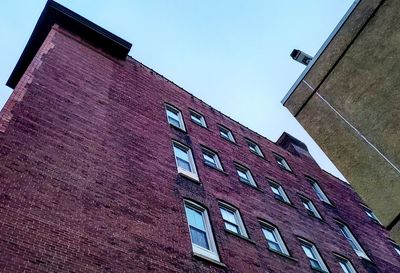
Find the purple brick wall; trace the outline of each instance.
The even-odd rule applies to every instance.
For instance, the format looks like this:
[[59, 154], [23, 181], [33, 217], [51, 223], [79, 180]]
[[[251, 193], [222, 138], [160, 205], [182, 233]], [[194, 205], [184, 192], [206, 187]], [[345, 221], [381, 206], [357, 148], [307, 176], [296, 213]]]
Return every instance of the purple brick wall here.
[[[369, 220], [359, 204], [360, 199], [349, 186], [321, 170], [314, 161], [306, 157], [298, 157], [227, 117], [130, 57], [123, 61], [112, 58], [55, 25], [1, 113], [0, 152], [0, 272], [203, 272], [262, 273], [312, 272], [297, 238], [301, 236], [315, 243], [331, 272], [341, 272], [332, 252], [340, 253], [350, 259], [359, 273], [376, 272], [394, 273], [400, 271], [399, 259], [388, 241], [388, 233], [380, 226]], [[195, 200], [208, 209], [221, 261], [227, 267], [222, 267], [193, 256], [183, 204], [183, 198]], [[201, 183], [197, 184], [177, 174], [172, 148], [172, 140], [178, 140], [192, 148]], [[245, 240], [226, 232], [218, 207], [218, 199], [231, 204], [239, 209], [250, 238]], [[260, 228], [259, 218], [277, 226], [292, 256], [290, 259], [269, 251]], [[362, 261], [352, 250], [341, 234], [334, 220], [339, 219], [349, 225], [374, 263]], [[175, 129], [166, 122], [165, 103], [170, 103], [182, 111], [188, 133]], [[202, 161], [201, 144], [219, 153], [225, 173], [207, 167]], [[239, 182], [233, 162], [239, 162], [249, 167], [258, 185], [258, 190]], [[267, 178], [277, 181], [284, 187], [294, 206], [284, 204], [273, 197]], [[304, 175], [309, 175], [318, 181], [335, 206], [325, 205], [316, 197]], [[299, 193], [311, 198], [323, 217], [322, 222], [307, 215], [299, 197]], [[203, 128], [190, 121], [189, 107], [205, 115], [209, 129]], [[227, 142], [219, 136], [217, 124], [221, 124], [232, 130], [238, 145]], [[249, 152], [244, 137], [252, 139], [262, 148], [265, 160]], [[284, 156], [293, 170], [293, 174], [280, 169], [274, 159], [272, 151]]]

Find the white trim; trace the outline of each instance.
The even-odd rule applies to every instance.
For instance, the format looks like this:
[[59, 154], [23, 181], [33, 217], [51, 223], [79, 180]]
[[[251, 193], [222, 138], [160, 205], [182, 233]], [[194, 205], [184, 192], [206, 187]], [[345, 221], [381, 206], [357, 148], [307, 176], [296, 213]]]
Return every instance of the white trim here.
[[225, 219], [224, 218], [221, 210], [226, 210], [224, 211], [230, 212], [234, 215], [236, 222], [237, 223], [233, 223], [238, 226], [239, 231], [239, 235], [248, 238], [248, 235], [245, 227], [240, 214], [239, 210], [232, 206], [228, 204], [223, 202], [219, 202], [220, 211], [224, 222], [226, 222], [230, 223], [231, 222]]
[[246, 141], [248, 145], [249, 150], [254, 153], [262, 157], [264, 157], [264, 156], [258, 144], [255, 143], [255, 142], [248, 139], [246, 139]]
[[[239, 176], [240, 181], [246, 184], [248, 184], [252, 186], [257, 187], [257, 185], [252, 175], [250, 170], [247, 168], [241, 165], [237, 164], [235, 164], [236, 169], [238, 177]], [[248, 179], [246, 180], [239, 175], [239, 172], [244, 173]]]
[[[188, 177], [197, 181], [199, 181], [199, 179], [198, 175], [193, 156], [191, 149], [185, 145], [182, 144], [176, 141], [173, 141], [173, 149], [175, 161], [177, 168], [178, 173], [182, 174]], [[176, 153], [175, 152], [175, 148], [185, 151], [188, 157], [188, 162], [192, 171], [189, 171], [184, 169], [179, 166]]]
[[[219, 132], [221, 137], [225, 139], [234, 143], [236, 143], [235, 139], [231, 130], [223, 126], [219, 125], [218, 128], [219, 126]], [[228, 136], [226, 136], [222, 133], [224, 133]]]
[[207, 125], [205, 119], [203, 115], [193, 110], [190, 110], [190, 118], [193, 122], [202, 127], [207, 128]]
[[[284, 199], [283, 201], [289, 204], [291, 204], [291, 203], [283, 187], [279, 184], [273, 181], [269, 181], [269, 184], [271, 188], [272, 193], [273, 191], [274, 196], [275, 194], [272, 189], [273, 188], [277, 189], [280, 194], [280, 196]], [[274, 187], [275, 186], [277, 187]]]
[[279, 166], [280, 167], [288, 171], [292, 172], [292, 170], [288, 163], [284, 157], [278, 154], [274, 153], [273, 152], [276, 161]]
[[319, 184], [315, 179], [309, 177], [305, 178], [309, 181], [313, 189], [317, 196], [321, 201], [331, 205], [331, 203], [329, 199], [325, 193], [322, 189]]
[[[337, 222], [340, 228], [342, 234], [348, 242], [350, 246], [355, 252], [358, 256], [368, 260], [370, 260], [370, 259], [367, 255], [364, 250], [350, 230], [346, 225], [340, 222]], [[353, 246], [354, 244], [355, 248]]]
[[[278, 229], [274, 226], [266, 222], [262, 221], [260, 221], [262, 228], [262, 230], [264, 237], [268, 244], [268, 240], [269, 241], [265, 235], [264, 230], [267, 230], [271, 232], [274, 236], [277, 241], [274, 241], [274, 243], [278, 244], [281, 250], [280, 252], [283, 254], [290, 256], [289, 252], [282, 238]], [[278, 250], [272, 249], [271, 249], [269, 245], [267, 247], [273, 251], [277, 251]]]
[[[315, 206], [311, 200], [305, 197], [301, 196], [302, 201], [304, 206], [308, 212], [312, 212], [314, 216], [320, 219], [322, 219], [322, 218], [320, 214]], [[310, 209], [307, 208], [306, 203], [310, 208]]]
[[[340, 255], [335, 254], [336, 257], [338, 261], [339, 265], [344, 273], [357, 273], [357, 272], [353, 266], [350, 260]], [[343, 269], [343, 265], [345, 268], [345, 269]], [[346, 268], [346, 271], [345, 270]]]
[[[298, 239], [301, 241], [301, 246], [306, 256], [309, 260], [311, 268], [313, 268], [311, 263], [310, 260], [314, 260], [318, 262], [322, 270], [322, 271], [326, 272], [330, 272], [329, 271], [318, 250], [313, 243], [301, 238]], [[305, 248], [306, 248], [310, 250], [315, 257], [309, 257], [304, 249]]]
[[[189, 208], [193, 210], [196, 210], [202, 214], [203, 223], [205, 227], [205, 231], [210, 249], [207, 249], [197, 245], [193, 243], [191, 236], [189, 220], [187, 214], [186, 217], [189, 230], [189, 234], [191, 239], [193, 252], [202, 255], [219, 262], [220, 261], [213, 234], [207, 210], [205, 207], [201, 206], [200, 205], [189, 200], [184, 199], [184, 204], [185, 208]], [[185, 210], [185, 214], [186, 214], [186, 210]]]
[[[203, 162], [204, 160], [205, 164], [223, 171], [223, 168], [221, 163], [219, 159], [219, 157], [217, 153], [207, 148], [203, 147], [202, 148]], [[212, 157], [216, 166], [214, 166], [209, 163], [207, 163], [208, 161], [204, 158], [204, 154], [206, 154], [210, 157]]]
[[[185, 125], [183, 119], [183, 117], [181, 111], [177, 108], [169, 104], [166, 104], [165, 106], [166, 112], [167, 122], [171, 125], [184, 131], [186, 131]], [[170, 122], [168, 115], [168, 112], [170, 112], [176, 115], [177, 115], [178, 119], [177, 121], [179, 122], [179, 126], [176, 125]]]

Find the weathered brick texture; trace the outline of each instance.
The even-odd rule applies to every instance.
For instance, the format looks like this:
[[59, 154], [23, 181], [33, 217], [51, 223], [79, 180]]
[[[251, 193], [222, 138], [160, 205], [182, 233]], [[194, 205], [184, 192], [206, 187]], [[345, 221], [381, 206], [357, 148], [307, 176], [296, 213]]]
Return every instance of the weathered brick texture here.
[[[125, 272], [262, 273], [312, 272], [296, 236], [301, 236], [315, 243], [331, 272], [341, 272], [332, 252], [337, 252], [349, 258], [359, 273], [376, 272], [391, 273], [400, 272], [399, 260], [389, 242], [385, 230], [368, 219], [359, 204], [360, 200], [348, 185], [321, 170], [313, 160], [296, 156], [232, 120], [132, 58], [117, 60], [59, 27], [55, 25], [2, 112], [0, 141], [0, 272]], [[183, 198], [194, 199], [208, 208], [219, 254], [226, 267], [221, 267], [193, 256], [183, 204]], [[177, 140], [192, 147], [201, 183], [197, 184], [178, 175], [172, 151], [172, 140]], [[226, 232], [218, 207], [218, 199], [228, 202], [239, 209], [252, 242], [240, 238]], [[258, 219], [269, 221], [278, 227], [293, 258], [289, 259], [268, 251]], [[357, 257], [343, 237], [334, 219], [341, 219], [350, 227], [375, 264], [364, 262]], [[188, 133], [181, 132], [167, 124], [164, 103], [169, 103], [181, 109]], [[226, 174], [202, 164], [201, 144], [218, 152]], [[259, 191], [238, 181], [233, 161], [244, 164], [250, 168], [260, 189]], [[320, 202], [305, 179], [305, 175], [310, 175], [318, 181], [335, 205], [331, 207]], [[268, 184], [267, 178], [281, 182], [294, 206], [283, 204], [274, 198]], [[323, 217], [323, 221], [311, 218], [303, 208], [298, 192], [312, 199]], [[205, 115], [209, 129], [203, 128], [190, 121], [189, 107]], [[224, 125], [233, 131], [238, 145], [227, 142], [219, 136], [217, 124]], [[275, 162], [272, 151], [286, 157], [294, 173], [281, 170]], [[265, 155], [263, 159], [249, 152], [244, 136], [258, 143]]]

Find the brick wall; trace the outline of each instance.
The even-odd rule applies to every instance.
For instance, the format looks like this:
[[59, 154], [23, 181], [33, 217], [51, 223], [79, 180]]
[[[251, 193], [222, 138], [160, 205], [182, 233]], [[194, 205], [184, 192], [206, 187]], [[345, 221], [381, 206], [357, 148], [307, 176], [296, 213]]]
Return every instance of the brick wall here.
[[[24, 76], [30, 80], [21, 82], [2, 111], [2, 128], [0, 135], [0, 272], [7, 272], [221, 272], [243, 273], [266, 272], [311, 272], [307, 259], [301, 249], [297, 235], [315, 243], [331, 272], [341, 272], [332, 252], [336, 252], [349, 258], [359, 273], [376, 272], [400, 272], [399, 260], [389, 242], [385, 230], [368, 219], [359, 204], [360, 200], [349, 186], [321, 170], [312, 159], [297, 157], [217, 111], [174, 84], [130, 57], [123, 61], [114, 59], [70, 33], [55, 25]], [[193, 256], [183, 204], [183, 198], [195, 200], [208, 209], [216, 242], [223, 267]], [[172, 139], [192, 147], [201, 183], [197, 184], [177, 174], [172, 148]], [[239, 209], [250, 238], [245, 240], [226, 232], [219, 212], [218, 199], [231, 204]], [[259, 219], [265, 220], [277, 226], [291, 254], [291, 259], [276, 254], [268, 250], [260, 228]], [[374, 263], [364, 262], [358, 258], [341, 235], [335, 219], [343, 220], [352, 230]], [[164, 103], [170, 103], [182, 111], [188, 133], [172, 128], [166, 121]], [[201, 144], [219, 153], [225, 173], [213, 170], [202, 163]], [[258, 185], [258, 190], [239, 182], [233, 162], [239, 162], [249, 167]], [[273, 197], [267, 178], [277, 181], [284, 187], [294, 206], [283, 204]], [[335, 206], [325, 205], [316, 197], [304, 175], [310, 175], [318, 181]], [[299, 192], [311, 199], [322, 215], [323, 221], [312, 218], [306, 213], [299, 197]], [[190, 121], [189, 107], [205, 115], [208, 130]], [[230, 143], [220, 137], [217, 124], [221, 124], [232, 130], [238, 144]], [[265, 160], [249, 152], [244, 137], [250, 138], [262, 148]], [[284, 156], [292, 168], [293, 173], [280, 169], [274, 159], [272, 151]]]

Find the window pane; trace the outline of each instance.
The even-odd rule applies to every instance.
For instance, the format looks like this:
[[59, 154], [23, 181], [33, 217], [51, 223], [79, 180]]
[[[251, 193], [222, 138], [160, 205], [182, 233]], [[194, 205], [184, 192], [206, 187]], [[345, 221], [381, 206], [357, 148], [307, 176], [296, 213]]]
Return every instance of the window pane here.
[[281, 196], [281, 192], [279, 190], [276, 186], [271, 186], [272, 192], [277, 195]]
[[353, 273], [351, 269], [349, 267], [348, 262], [340, 261], [339, 263], [344, 273]]
[[204, 160], [208, 163], [209, 163], [214, 166], [216, 167], [216, 164], [214, 156], [210, 154], [204, 152], [203, 155]]
[[167, 113], [168, 121], [169, 123], [175, 126], [180, 127], [180, 121], [179, 112], [174, 111], [170, 109], [167, 109]]
[[188, 151], [185, 150], [179, 147], [174, 146], [174, 152], [176, 157], [177, 163], [179, 167], [190, 172], [192, 171], [192, 170], [189, 159]]
[[302, 247], [305, 253], [308, 258], [314, 259], [316, 258], [311, 248], [312, 247], [306, 246], [303, 245]]
[[209, 249], [209, 244], [208, 244], [206, 232], [202, 230], [200, 230], [192, 226], [191, 225], [190, 229], [192, 241], [193, 243], [206, 249]]
[[244, 171], [238, 169], [237, 172], [240, 178], [242, 178], [244, 180], [249, 181], [249, 179], [247, 175]]
[[227, 222], [233, 223], [237, 225], [238, 224], [234, 213], [223, 208], [221, 208], [221, 212], [224, 220], [229, 221]]
[[229, 139], [229, 133], [226, 131], [222, 129], [221, 128], [220, 133], [221, 135], [226, 138]]
[[236, 225], [234, 225], [228, 222], [225, 222], [225, 228], [235, 233], [240, 234], [240, 231], [238, 226]]
[[268, 241], [277, 242], [277, 240], [274, 234], [271, 230], [267, 229], [264, 228], [263, 231], [265, 237]]
[[200, 230], [204, 231], [206, 230], [205, 227], [202, 213], [189, 207], [185, 207], [185, 209], [188, 220], [189, 225], [194, 227]]
[[310, 261], [311, 267], [315, 269], [322, 270], [320, 263], [316, 260], [310, 259], [309, 259]]
[[268, 241], [268, 245], [270, 249], [280, 252], [282, 252], [281, 248], [279, 244], [274, 242]]

